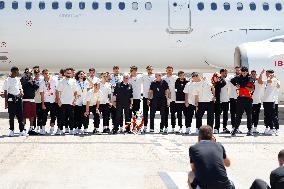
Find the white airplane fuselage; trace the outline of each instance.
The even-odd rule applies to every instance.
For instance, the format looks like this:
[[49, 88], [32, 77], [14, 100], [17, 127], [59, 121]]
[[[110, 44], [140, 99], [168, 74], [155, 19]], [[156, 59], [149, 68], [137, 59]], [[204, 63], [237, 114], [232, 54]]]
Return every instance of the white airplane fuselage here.
[[[72, 9], [66, 10], [66, 1], [58, 0], [59, 6], [57, 10], [52, 9], [52, 1], [31, 0], [32, 8], [28, 11], [25, 6], [26, 1], [19, 1], [17, 10], [12, 9], [12, 0], [6, 0], [5, 8], [0, 10], [0, 66], [0, 70], [8, 70], [13, 64], [23, 68], [35, 65], [53, 70], [66, 67], [73, 67], [77, 69], [94, 67], [101, 71], [110, 70], [113, 65], [119, 65], [123, 70], [134, 64], [143, 70], [148, 64], [157, 69], [164, 69], [168, 65], [172, 65], [176, 72], [180, 69], [188, 71], [198, 70], [211, 71], [221, 67], [232, 69], [236, 64], [235, 50], [239, 45], [251, 42], [263, 41], [278, 36], [284, 35], [283, 29], [284, 25], [284, 3], [281, 11], [276, 11], [275, 6], [278, 0], [262, 1], [254, 1], [256, 5], [256, 10], [252, 11], [249, 4], [253, 1], [238, 0], [220, 1], [180, 0], [154, 0], [110, 1], [92, 0], [72, 1]], [[283, 61], [283, 53], [279, 53], [276, 58], [259, 59], [257, 64], [250, 65], [250, 59], [247, 61], [250, 67], [259, 71], [263, 68], [283, 71], [284, 67], [274, 62]], [[125, 10], [120, 10], [118, 6], [119, 2], [125, 2]], [[201, 12], [197, 6], [199, 2], [204, 2], [204, 8]], [[45, 9], [39, 10], [39, 2], [45, 2]], [[217, 10], [211, 10], [211, 2], [217, 3]], [[263, 2], [269, 3], [269, 10], [263, 10]], [[85, 2], [85, 9], [79, 9], [79, 2]], [[224, 10], [224, 3], [230, 3], [230, 10]], [[98, 2], [99, 8], [94, 10], [92, 6], [94, 2]], [[242, 3], [244, 10], [237, 10], [238, 3]], [[111, 10], [106, 9], [106, 2], [111, 2]], [[133, 2], [138, 3], [138, 10], [133, 10]], [[147, 2], [152, 4], [150, 11], [145, 8]], [[283, 42], [278, 45], [283, 47]]]

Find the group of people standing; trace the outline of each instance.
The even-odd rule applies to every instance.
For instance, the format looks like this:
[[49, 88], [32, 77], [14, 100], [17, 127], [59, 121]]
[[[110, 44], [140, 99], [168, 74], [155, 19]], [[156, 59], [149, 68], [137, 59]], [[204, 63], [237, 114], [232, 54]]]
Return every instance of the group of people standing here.
[[[9, 136], [14, 136], [14, 118], [17, 117], [21, 136], [26, 136], [35, 132], [43, 135], [47, 133], [46, 128], [48, 115], [50, 115], [50, 134], [62, 135], [67, 132], [74, 135], [87, 133], [89, 124], [89, 115], [93, 114], [94, 133], [99, 132], [100, 116], [103, 120], [103, 133], [113, 133], [124, 132], [125, 124], [131, 122], [131, 118], [140, 112], [141, 99], [143, 106], [144, 126], [143, 132], [154, 132], [154, 121], [156, 112], [160, 111], [161, 118], [160, 127], [160, 133], [176, 132], [183, 133], [183, 114], [185, 119], [185, 134], [190, 134], [194, 114], [196, 118], [196, 131], [197, 135], [205, 112], [207, 112], [207, 125], [211, 126], [217, 135], [220, 131], [220, 116], [223, 112], [223, 133], [231, 133], [234, 137], [238, 132], [244, 110], [247, 115], [247, 121], [248, 135], [252, 135], [257, 132], [256, 128], [258, 123], [261, 105], [263, 103], [264, 110], [265, 134], [271, 135], [278, 133], [279, 126], [278, 119], [278, 91], [280, 87], [280, 82], [274, 75], [273, 70], [261, 71], [259, 78], [255, 70], [250, 73], [246, 67], [235, 67], [235, 76], [227, 77], [228, 71], [222, 68], [219, 73], [214, 73], [211, 80], [194, 71], [190, 78], [186, 79], [184, 71], [179, 71], [177, 76], [173, 74], [173, 66], [167, 66], [165, 76], [160, 73], [153, 73], [153, 68], [149, 64], [146, 68], [146, 74], [138, 74], [137, 66], [132, 66], [129, 73], [121, 75], [118, 66], [113, 66], [113, 73], [103, 72], [98, 78], [94, 68], [90, 68], [88, 73], [81, 71], [76, 71], [72, 68], [67, 68], [52, 76], [47, 69], [40, 71], [38, 65], [31, 70], [27, 68], [20, 79], [18, 67], [11, 67], [11, 73], [5, 81], [3, 86], [5, 101], [5, 108], [8, 108], [10, 129]], [[229, 109], [231, 116], [232, 131], [227, 130]], [[26, 119], [30, 120], [30, 127], [27, 133], [25, 129]], [[172, 130], [168, 132], [168, 118], [169, 114]], [[112, 120], [112, 130], [110, 130], [110, 120]], [[150, 130], [148, 130], [148, 120], [150, 120]], [[59, 129], [55, 130], [56, 122]], [[125, 132], [130, 132], [128, 126]]]

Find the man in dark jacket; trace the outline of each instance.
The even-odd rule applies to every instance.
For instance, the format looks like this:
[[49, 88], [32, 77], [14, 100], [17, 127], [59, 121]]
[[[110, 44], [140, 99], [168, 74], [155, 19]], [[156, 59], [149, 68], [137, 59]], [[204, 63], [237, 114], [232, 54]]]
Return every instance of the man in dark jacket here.
[[232, 132], [232, 136], [236, 136], [236, 134], [241, 123], [242, 116], [245, 110], [247, 117], [247, 125], [248, 131], [247, 136], [251, 136], [253, 135], [252, 130], [252, 96], [254, 89], [254, 82], [253, 78], [249, 75], [248, 68], [246, 67], [242, 67], [241, 70], [241, 75], [239, 76], [234, 77], [231, 81], [232, 84], [237, 87], [237, 91], [238, 95], [237, 100], [237, 107], [236, 122], [235, 127]]

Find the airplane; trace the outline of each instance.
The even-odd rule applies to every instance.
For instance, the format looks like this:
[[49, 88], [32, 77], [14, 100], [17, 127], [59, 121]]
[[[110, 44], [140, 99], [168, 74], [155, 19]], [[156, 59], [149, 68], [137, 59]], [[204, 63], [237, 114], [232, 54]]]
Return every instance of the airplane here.
[[[143, 0], [119, 0], [115, 1], [89, 0], [74, 1], [70, 0], [0, 0], [0, 70], [4, 71], [15, 65], [22, 69], [36, 65], [54, 70], [66, 67], [73, 67], [77, 69], [94, 67], [100, 70], [110, 70], [113, 65], [118, 65], [123, 69], [128, 69], [130, 65], [135, 65], [142, 69], [151, 64], [154, 68], [163, 69], [168, 65], [173, 65], [176, 71], [181, 69], [185, 71], [215, 71], [221, 68], [227, 68], [232, 70], [235, 66], [248, 66], [250, 70], [255, 69], [259, 74], [262, 69], [274, 69], [278, 78], [284, 83], [284, 35], [283, 30], [284, 2], [276, 0], [253, 0], [249, 1], [243, 0], [214, 0], [210, 1], [200, 0], [167, 0], [161, 1]], [[280, 92], [280, 99], [284, 101], [284, 92], [283, 87]]]

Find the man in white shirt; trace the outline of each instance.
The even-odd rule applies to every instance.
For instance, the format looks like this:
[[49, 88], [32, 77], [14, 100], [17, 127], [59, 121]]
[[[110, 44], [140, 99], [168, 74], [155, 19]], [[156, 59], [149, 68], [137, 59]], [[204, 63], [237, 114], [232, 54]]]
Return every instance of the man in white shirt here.
[[50, 113], [51, 120], [50, 121], [50, 126], [51, 126], [50, 130], [50, 134], [53, 134], [54, 130], [54, 127], [57, 115], [57, 110], [55, 101], [56, 97], [56, 89], [57, 81], [52, 78], [54, 77], [51, 77], [48, 70], [46, 69], [45, 68], [42, 72], [44, 78], [41, 82], [40, 85], [39, 90], [41, 97], [42, 117], [41, 121], [42, 125], [40, 132], [41, 135], [44, 135], [46, 133], [45, 128], [47, 121], [48, 113]]
[[91, 81], [93, 82], [91, 83], [95, 83], [99, 82], [100, 79], [97, 77], [96, 76], [96, 72], [95, 68], [90, 68], [89, 71], [89, 75], [88, 79]]
[[153, 73], [153, 69], [151, 65], [148, 65], [146, 68], [147, 74], [144, 74], [143, 77], [143, 107], [144, 125], [144, 130], [142, 131], [146, 132], [147, 130], [148, 121], [148, 117], [149, 107], [147, 103], [148, 103], [148, 95], [151, 83], [154, 81], [155, 77], [155, 75]]
[[[36, 132], [39, 132], [39, 128], [40, 130], [42, 127], [42, 121], [43, 115], [41, 99], [40, 88], [39, 88], [38, 88], [35, 94], [35, 98], [34, 98], [36, 105], [36, 113], [37, 117], [35, 118], [33, 126], [34, 125], [36, 129]], [[41, 82], [43, 81], [43, 77], [38, 69], [35, 69], [34, 73], [35, 75], [34, 80], [37, 86], [38, 85], [40, 87]], [[42, 76], [42, 80], [41, 78]]]
[[136, 66], [132, 66], [130, 69], [130, 75], [129, 82], [132, 86], [133, 90], [133, 105], [131, 110], [130, 111], [130, 118], [132, 118], [132, 112], [134, 116], [135, 114], [136, 116], [136, 111], [137, 113], [140, 109], [141, 93], [141, 87], [143, 79], [141, 75], [137, 74], [137, 72], [138, 68]]
[[263, 81], [262, 78], [264, 76], [262, 76], [265, 70], [263, 70], [260, 75], [258, 81], [260, 84], [264, 84], [264, 94], [263, 98], [264, 116], [264, 121], [266, 128], [270, 127], [270, 130], [266, 130], [264, 134], [270, 135], [274, 135], [272, 134], [278, 135], [279, 125], [278, 119], [277, 119], [276, 115], [275, 104], [277, 93], [277, 89], [281, 88], [280, 87], [280, 82], [274, 75], [274, 71], [272, 70], [268, 70], [266, 71], [267, 81]]
[[193, 116], [197, 105], [195, 101], [195, 95], [193, 95], [192, 91], [193, 91], [198, 87], [200, 80], [200, 78], [197, 72], [193, 72], [191, 75], [191, 81], [187, 83], [184, 89], [185, 97], [185, 122], [186, 130], [185, 134], [191, 134], [191, 125]]
[[[229, 84], [229, 89], [230, 105], [231, 122], [232, 127], [235, 128], [236, 122], [236, 106], [238, 94], [237, 96], [237, 90], [236, 86], [234, 86], [230, 81]], [[238, 66], [236, 66], [235, 69], [235, 75], [229, 77], [229, 81], [230, 80], [235, 77], [241, 75], [241, 68]], [[239, 129], [238, 132], [239, 133], [240, 133]]]
[[[170, 97], [169, 101], [170, 105], [169, 108], [165, 109], [167, 110], [167, 114], [168, 116], [169, 112], [171, 113], [171, 118], [172, 132], [174, 132], [176, 123], [176, 115], [175, 117], [176, 110], [176, 106], [175, 102], [176, 100], [175, 87], [175, 83], [178, 77], [175, 75], [173, 75], [173, 68], [172, 66], [168, 66], [166, 69], [166, 74], [162, 79], [166, 81], [168, 84], [170, 93]], [[168, 124], [168, 120], [166, 120], [166, 124]], [[170, 111], [169, 110], [170, 108]]]
[[74, 129], [74, 107], [76, 102], [77, 94], [77, 90], [76, 83], [74, 79], [71, 79], [72, 75], [72, 69], [68, 68], [65, 71], [65, 78], [61, 81], [59, 82], [56, 93], [56, 97], [58, 100], [58, 104], [61, 109], [59, 129], [56, 134], [62, 135], [63, 133], [63, 128], [64, 124], [66, 127], [67, 123], [66, 123], [68, 120], [68, 124], [70, 128], [70, 135], [74, 135], [73, 127]]
[[23, 117], [22, 100], [23, 93], [22, 88], [22, 86], [19, 77], [18, 79], [19, 73], [19, 69], [16, 67], [12, 67], [10, 76], [4, 81], [3, 90], [4, 90], [5, 104], [5, 109], [9, 108], [8, 109], [9, 117], [10, 131], [8, 135], [10, 137], [14, 136], [14, 119], [16, 115], [19, 124], [20, 136], [28, 136], [24, 129]]
[[253, 132], [254, 133], [258, 133], [256, 129], [257, 129], [258, 124], [259, 120], [259, 116], [260, 112], [261, 104], [264, 92], [264, 85], [259, 83], [258, 80], [257, 74], [255, 70], [252, 70], [251, 73], [251, 75], [255, 82], [255, 89], [252, 97], [253, 101], [252, 114]]
[[195, 104], [198, 104], [196, 108], [197, 109], [196, 116], [196, 128], [197, 126], [196, 134], [198, 134], [199, 130], [199, 129], [202, 125], [202, 118], [206, 110], [207, 112], [207, 125], [211, 126], [213, 129], [214, 119], [214, 104], [215, 98], [214, 100], [215, 92], [214, 88], [212, 84], [212, 83], [205, 78], [202, 78], [201, 80], [195, 89], [194, 88], [192, 92], [195, 96]]
[[103, 133], [109, 133], [110, 131], [109, 127], [110, 111], [111, 105], [112, 107], [111, 100], [111, 86], [109, 82], [107, 82], [107, 77], [108, 77], [106, 73], [105, 72], [101, 74], [100, 91], [101, 91], [100, 102], [100, 112], [102, 113], [103, 123]]
[[[121, 75], [119, 70], [119, 66], [113, 66], [113, 72], [110, 76], [110, 81], [109, 81], [111, 85], [112, 91], [112, 95], [111, 97], [112, 101], [116, 101], [113, 98], [114, 87], [115, 88], [117, 84], [117, 83], [122, 82], [122, 75]], [[113, 127], [114, 126], [116, 121], [115, 122], [116, 116], [116, 111], [117, 111], [115, 106], [113, 106], [110, 108], [112, 123]], [[121, 116], [120, 124], [123, 125], [123, 120]], [[121, 128], [122, 130], [122, 127]]]

